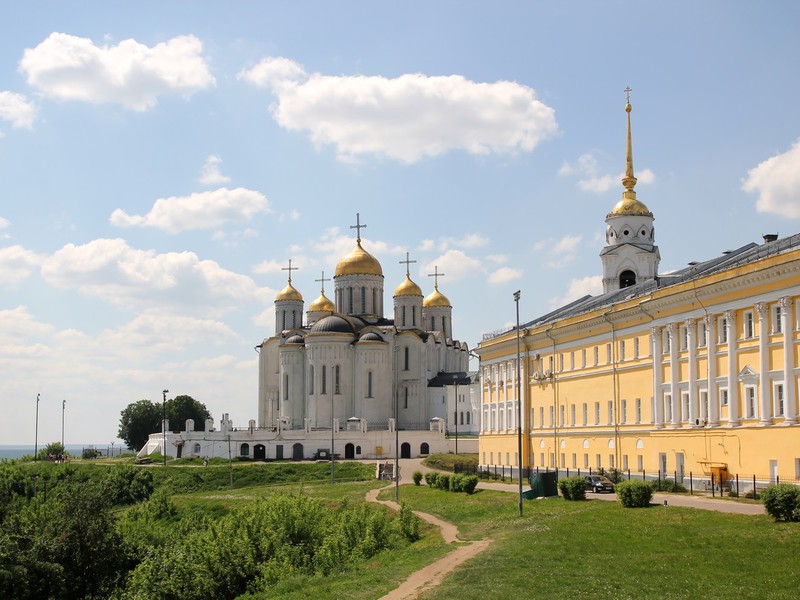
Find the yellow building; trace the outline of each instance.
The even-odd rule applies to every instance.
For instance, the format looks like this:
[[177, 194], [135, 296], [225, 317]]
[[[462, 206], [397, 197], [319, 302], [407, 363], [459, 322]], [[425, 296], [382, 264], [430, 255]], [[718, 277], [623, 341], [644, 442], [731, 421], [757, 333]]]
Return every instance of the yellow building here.
[[[651, 476], [708, 478], [712, 472], [762, 481], [800, 480], [800, 428], [798, 424], [798, 299], [800, 295], [800, 234], [781, 239], [768, 235], [762, 244], [751, 244], [667, 275], [656, 274], [660, 256], [655, 241], [652, 212], [636, 198], [628, 104], [628, 145], [623, 197], [606, 216], [606, 245], [602, 252], [604, 294], [586, 297], [520, 326], [519, 344], [522, 415], [523, 467], [575, 469], [615, 468]], [[481, 360], [482, 412], [479, 459], [482, 466], [517, 466], [517, 329], [485, 335], [477, 350]]]

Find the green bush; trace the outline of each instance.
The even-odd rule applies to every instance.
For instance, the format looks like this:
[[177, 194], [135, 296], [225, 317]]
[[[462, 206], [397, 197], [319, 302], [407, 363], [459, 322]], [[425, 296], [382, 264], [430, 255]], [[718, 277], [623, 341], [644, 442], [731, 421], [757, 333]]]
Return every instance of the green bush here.
[[586, 499], [586, 479], [582, 476], [577, 476], [573, 477], [565, 478], [558, 481], [558, 488], [565, 500], [575, 501], [584, 500]]
[[616, 485], [616, 493], [619, 500], [623, 507], [630, 508], [641, 508], [648, 507], [652, 498], [653, 490], [653, 486], [649, 483], [637, 480], [632, 480], [628, 481], [624, 481]]
[[686, 487], [681, 484], [670, 478], [665, 478], [667, 479], [657, 480], [654, 482], [655, 486], [655, 491], [658, 491], [670, 493], [685, 493], [688, 491]]
[[462, 488], [465, 493], [470, 495], [473, 494], [476, 487], [479, 481], [478, 477], [474, 475], [465, 475], [463, 481], [463, 488]]
[[415, 485], [418, 486], [421, 484], [422, 479], [423, 475], [420, 471], [416, 471], [412, 474], [412, 478]]
[[436, 486], [440, 489], [446, 491], [450, 491], [450, 475], [446, 474], [439, 474], [436, 482]]
[[424, 478], [426, 483], [430, 487], [436, 487], [439, 475], [438, 472], [432, 471], [425, 474]]
[[621, 482], [625, 480], [625, 474], [621, 470], [614, 468], [610, 468], [605, 472], [605, 476], [613, 483], [616, 484]]
[[459, 473], [450, 476], [450, 491], [455, 492], [463, 492], [463, 483], [464, 475]]
[[800, 520], [800, 488], [791, 484], [779, 484], [769, 486], [761, 493], [762, 499], [768, 514], [773, 517], [776, 521], [796, 521]]

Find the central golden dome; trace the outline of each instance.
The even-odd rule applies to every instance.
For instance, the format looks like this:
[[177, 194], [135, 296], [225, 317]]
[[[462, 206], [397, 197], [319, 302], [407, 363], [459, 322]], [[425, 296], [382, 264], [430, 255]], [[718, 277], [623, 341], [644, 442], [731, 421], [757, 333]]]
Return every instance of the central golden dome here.
[[310, 304], [308, 308], [308, 312], [320, 312], [324, 311], [329, 312], [335, 312], [335, 306], [333, 302], [325, 296], [323, 292], [319, 297]]
[[624, 198], [618, 202], [607, 216], [617, 216], [628, 215], [653, 217], [653, 215], [644, 203], [634, 198]]
[[405, 296], [423, 296], [421, 289], [417, 284], [412, 281], [408, 275], [407, 275], [406, 279], [399, 285], [397, 287], [394, 292], [394, 297]]
[[282, 290], [277, 294], [276, 301], [303, 301], [303, 298], [299, 291], [293, 287], [290, 280], [288, 285]]
[[433, 292], [424, 298], [423, 305], [424, 308], [435, 307], [451, 307], [450, 300], [439, 291], [437, 286]]
[[355, 248], [338, 262], [335, 273], [336, 277], [347, 275], [374, 275], [383, 276], [381, 265], [376, 258], [362, 248], [359, 239]]

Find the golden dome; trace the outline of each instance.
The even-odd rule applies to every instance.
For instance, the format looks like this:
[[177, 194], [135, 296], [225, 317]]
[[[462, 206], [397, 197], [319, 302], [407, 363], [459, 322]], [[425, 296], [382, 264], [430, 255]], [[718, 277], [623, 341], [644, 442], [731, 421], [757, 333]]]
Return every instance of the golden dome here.
[[337, 265], [335, 275], [337, 277], [345, 275], [363, 275], [361, 274], [383, 276], [381, 265], [376, 258], [362, 248], [359, 239], [355, 248], [347, 255], [340, 260]]
[[398, 285], [394, 292], [394, 297], [403, 296], [423, 296], [422, 292], [419, 286], [411, 280], [408, 274], [406, 278], [400, 285]]
[[624, 198], [618, 202], [607, 216], [609, 217], [614, 216], [631, 215], [652, 217], [653, 215], [649, 210], [645, 204], [635, 198]]
[[433, 307], [452, 307], [448, 298], [439, 291], [437, 286], [433, 292], [424, 298], [423, 305], [424, 308]]
[[279, 301], [303, 301], [303, 297], [297, 289], [292, 286], [291, 282], [290, 280], [285, 288], [279, 292], [276, 298], [276, 302]]
[[335, 306], [333, 302], [325, 296], [323, 292], [320, 296], [309, 305], [307, 312], [320, 312], [324, 311], [329, 312], [335, 312]]

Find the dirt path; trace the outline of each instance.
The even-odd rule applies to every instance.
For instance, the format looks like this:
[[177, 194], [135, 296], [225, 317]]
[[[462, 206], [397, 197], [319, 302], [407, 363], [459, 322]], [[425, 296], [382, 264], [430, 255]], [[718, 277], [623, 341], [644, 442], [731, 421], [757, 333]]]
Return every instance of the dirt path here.
[[[472, 558], [484, 550], [490, 545], [492, 540], [487, 538], [482, 540], [467, 542], [459, 541], [457, 527], [431, 514], [415, 511], [415, 515], [427, 522], [440, 528], [443, 539], [449, 544], [460, 544], [445, 556], [431, 564], [411, 574], [399, 587], [382, 597], [382, 600], [403, 600], [416, 598], [422, 593], [439, 585], [447, 575], [464, 562]], [[377, 499], [380, 489], [373, 489], [368, 492], [366, 496], [367, 501], [379, 503], [396, 510], [400, 509], [399, 505], [393, 501], [383, 501]]]

